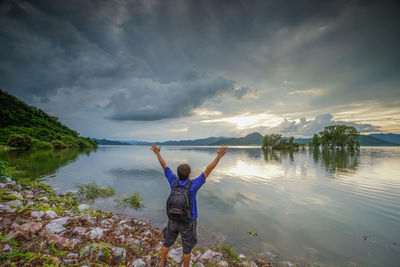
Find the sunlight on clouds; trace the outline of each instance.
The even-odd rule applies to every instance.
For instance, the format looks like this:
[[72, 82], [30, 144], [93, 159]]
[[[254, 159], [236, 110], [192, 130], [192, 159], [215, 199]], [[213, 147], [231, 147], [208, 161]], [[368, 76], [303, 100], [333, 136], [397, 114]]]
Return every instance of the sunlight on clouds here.
[[176, 129], [172, 129], [168, 131], [170, 132], [176, 133], [187, 132], [188, 130], [188, 129], [186, 126], [185, 128]]
[[289, 81], [285, 80], [281, 82], [286, 85], [293, 85], [297, 83], [293, 81]]
[[311, 89], [303, 90], [297, 90], [289, 92], [289, 95], [308, 94], [319, 95], [321, 95], [325, 94], [328, 90], [327, 88], [309, 88]]
[[400, 102], [396, 101], [389, 103], [383, 103], [376, 101], [367, 101], [360, 103], [354, 103], [350, 105], [346, 106], [340, 106], [340, 111], [335, 112], [335, 119], [344, 121], [348, 122], [365, 123], [369, 123], [378, 126], [382, 127], [382, 131], [393, 132], [397, 133], [400, 132]]
[[222, 112], [218, 111], [207, 110], [201, 109], [196, 109], [192, 112], [195, 112], [193, 113], [199, 116], [206, 117], [208, 117], [218, 115], [222, 115]]
[[252, 115], [249, 113], [245, 113], [237, 116], [221, 118], [217, 119], [203, 120], [200, 122], [205, 123], [210, 123], [227, 122], [235, 125], [238, 129], [253, 128], [261, 126], [264, 126], [271, 127], [279, 125], [283, 120], [282, 118], [278, 116], [265, 113]]

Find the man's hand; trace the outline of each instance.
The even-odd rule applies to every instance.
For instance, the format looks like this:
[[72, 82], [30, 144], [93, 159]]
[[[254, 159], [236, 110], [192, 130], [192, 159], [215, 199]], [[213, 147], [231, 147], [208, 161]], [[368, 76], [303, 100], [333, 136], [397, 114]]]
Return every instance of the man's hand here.
[[217, 149], [217, 153], [220, 158], [222, 158], [228, 150], [228, 147], [226, 145], [222, 145], [220, 149]]
[[214, 168], [215, 168], [219, 161], [225, 154], [228, 150], [228, 147], [224, 145], [222, 145], [220, 149], [217, 149], [217, 156], [212, 163], [209, 164], [204, 172], [205, 177], [207, 178], [208, 176]]
[[158, 153], [160, 153], [161, 147], [162, 146], [158, 147], [157, 148], [156, 144], [151, 144], [151, 148], [150, 148], [153, 152], [157, 154]]
[[150, 149], [155, 153], [163, 169], [166, 170], [164, 169], [168, 166], [167, 165], [165, 161], [162, 157], [160, 153], [161, 147], [162, 146], [158, 147], [154, 144], [152, 144]]

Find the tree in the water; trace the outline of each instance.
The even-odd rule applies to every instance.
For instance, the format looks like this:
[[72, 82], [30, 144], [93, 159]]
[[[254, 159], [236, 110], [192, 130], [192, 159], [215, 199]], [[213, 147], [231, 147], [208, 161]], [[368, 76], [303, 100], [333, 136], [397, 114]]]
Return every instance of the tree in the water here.
[[351, 126], [341, 125], [334, 125], [330, 126], [326, 126], [323, 131], [320, 132], [317, 140], [316, 136], [315, 134], [311, 142], [313, 146], [317, 147], [318, 142], [317, 141], [318, 139], [323, 149], [335, 149], [339, 148], [343, 149], [346, 148], [350, 150], [359, 149], [360, 145], [358, 139], [360, 134], [355, 128]]

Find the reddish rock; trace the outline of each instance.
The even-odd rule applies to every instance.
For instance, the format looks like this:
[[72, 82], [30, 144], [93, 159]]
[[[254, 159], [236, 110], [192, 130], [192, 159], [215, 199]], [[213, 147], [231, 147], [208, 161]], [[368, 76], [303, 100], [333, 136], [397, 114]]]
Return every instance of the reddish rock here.
[[2, 221], [2, 225], [1, 223], [2, 227], [3, 227], [5, 228], [11, 226], [13, 222], [11, 219], [7, 218], [6, 218]]
[[69, 247], [72, 248], [74, 247], [74, 245], [71, 241], [70, 239], [62, 237], [58, 235], [54, 234], [50, 234], [49, 237], [52, 242], [59, 247], [60, 247], [64, 249]]
[[31, 233], [36, 233], [40, 231], [42, 229], [43, 225], [41, 222], [29, 222], [31, 223], [26, 223], [22, 225], [21, 226], [21, 230]]
[[12, 232], [9, 234], [7, 236], [8, 239], [25, 240], [28, 240], [29, 237], [24, 233], [22, 231], [16, 230], [18, 231]]

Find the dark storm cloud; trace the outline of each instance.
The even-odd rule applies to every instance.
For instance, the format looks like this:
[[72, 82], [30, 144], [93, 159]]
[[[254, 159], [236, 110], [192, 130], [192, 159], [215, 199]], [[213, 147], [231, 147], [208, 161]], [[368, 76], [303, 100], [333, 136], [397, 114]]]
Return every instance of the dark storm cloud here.
[[[313, 101], [314, 105], [333, 105], [358, 99], [391, 99], [399, 97], [399, 38], [398, 6], [396, 1], [180, 1], [46, 1], [9, 1], [0, 2], [0, 87], [28, 101], [39, 98], [44, 103], [61, 91], [80, 92], [83, 98], [87, 95], [94, 96], [84, 100], [87, 106], [102, 106], [109, 118], [116, 120], [154, 120], [185, 116], [194, 109], [222, 94], [233, 96], [230, 101], [236, 101], [255, 91], [269, 90], [265, 85], [276, 88], [284, 79], [299, 82], [303, 88], [329, 88], [329, 94], [316, 97]], [[269, 96], [259, 101], [267, 103], [275, 98]]]

